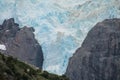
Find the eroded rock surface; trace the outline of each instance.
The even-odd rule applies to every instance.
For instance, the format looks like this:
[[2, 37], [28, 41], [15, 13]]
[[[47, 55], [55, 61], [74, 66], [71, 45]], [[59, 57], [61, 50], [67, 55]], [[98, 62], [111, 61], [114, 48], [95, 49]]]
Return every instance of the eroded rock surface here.
[[1, 52], [3, 52], [5, 54], [10, 55], [21, 60], [33, 65], [38, 66], [36, 67], [42, 68], [43, 60], [43, 54], [41, 46], [40, 46], [35, 38], [34, 33], [33, 35], [34, 30], [33, 28], [29, 28], [25, 26], [26, 27], [21, 28], [17, 27], [20, 26], [16, 23], [15, 23], [13, 18], [7, 20], [5, 20], [1, 26], [0, 24], [0, 44], [4, 44], [6, 46], [6, 50], [1, 50]]
[[82, 45], [74, 54], [72, 58], [70, 58], [69, 64], [67, 69], [66, 74], [70, 79], [71, 80], [120, 80], [120, 19], [107, 19], [105, 20], [95, 25], [95, 26], [88, 34]]

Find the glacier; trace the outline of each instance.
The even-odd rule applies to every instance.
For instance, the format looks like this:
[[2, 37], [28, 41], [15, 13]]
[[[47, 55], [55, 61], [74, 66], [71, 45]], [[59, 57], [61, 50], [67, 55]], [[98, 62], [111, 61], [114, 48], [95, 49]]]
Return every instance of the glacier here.
[[52, 73], [55, 73], [60, 75], [65, 73], [68, 63], [69, 59], [73, 54], [78, 47], [80, 47], [81, 44], [85, 38], [88, 32], [96, 23], [101, 21], [105, 19], [114, 18], [120, 18], [120, 0], [0, 0], [0, 23], [2, 23], [4, 19], [7, 19], [12, 17], [15, 18], [15, 21], [20, 24], [20, 27], [27, 26], [36, 28], [34, 33], [37, 39], [41, 45], [44, 53], [44, 60], [43, 69], [48, 71]]

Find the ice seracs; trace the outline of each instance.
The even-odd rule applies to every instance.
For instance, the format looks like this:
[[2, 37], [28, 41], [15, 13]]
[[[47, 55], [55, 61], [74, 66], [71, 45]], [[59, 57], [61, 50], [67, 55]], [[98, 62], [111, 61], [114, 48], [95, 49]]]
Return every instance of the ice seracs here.
[[[101, 21], [105, 19], [114, 18], [120, 18], [120, 11], [119, 6], [120, 0], [10, 0], [0, 0], [0, 22], [2, 23], [3, 20], [10, 17], [14, 17], [16, 21], [16, 22], [20, 23], [21, 26], [30, 26], [35, 28], [35, 32], [36, 38], [42, 46], [42, 47], [44, 54], [44, 60], [43, 69], [53, 73], [62, 74], [65, 72], [68, 62], [69, 59], [73, 54], [78, 47], [80, 47], [81, 44], [86, 36], [88, 32], [96, 23]], [[49, 68], [52, 66], [52, 69]]]

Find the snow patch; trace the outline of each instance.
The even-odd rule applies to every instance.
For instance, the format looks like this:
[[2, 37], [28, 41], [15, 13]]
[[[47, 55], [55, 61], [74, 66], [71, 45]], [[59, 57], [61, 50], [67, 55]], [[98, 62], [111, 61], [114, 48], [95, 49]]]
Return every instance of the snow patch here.
[[6, 50], [6, 46], [2, 44], [0, 44], [0, 49], [2, 50]]

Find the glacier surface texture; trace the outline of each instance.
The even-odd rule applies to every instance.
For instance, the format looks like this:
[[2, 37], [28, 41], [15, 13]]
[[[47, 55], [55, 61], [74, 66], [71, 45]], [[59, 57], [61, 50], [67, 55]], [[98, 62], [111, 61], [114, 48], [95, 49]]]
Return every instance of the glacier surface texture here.
[[120, 18], [120, 0], [0, 0], [0, 23], [2, 23], [4, 19], [7, 19], [12, 17], [16, 19], [14, 20], [21, 25], [19, 26], [25, 26], [34, 27], [35, 29], [35, 33], [37, 41], [38, 40], [42, 47], [44, 54], [44, 60], [43, 69], [48, 71], [52, 73], [56, 73], [61, 75], [61, 74], [65, 73], [69, 58], [70, 58], [78, 47], [80, 47], [81, 44], [86, 36], [88, 32], [96, 23], [105, 19], [112, 18]]

